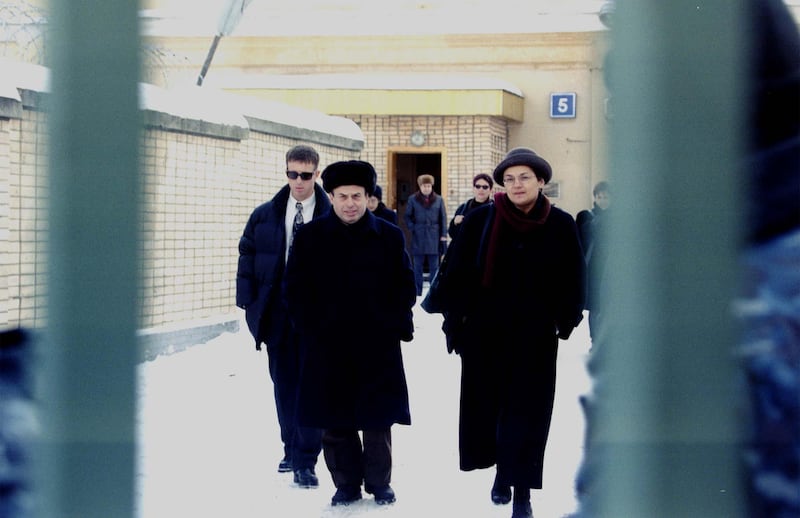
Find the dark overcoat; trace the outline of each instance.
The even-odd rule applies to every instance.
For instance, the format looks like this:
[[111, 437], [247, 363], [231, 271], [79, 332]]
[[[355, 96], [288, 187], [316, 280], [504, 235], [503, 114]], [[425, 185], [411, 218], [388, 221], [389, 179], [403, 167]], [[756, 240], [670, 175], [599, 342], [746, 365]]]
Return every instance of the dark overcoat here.
[[478, 203], [475, 198], [472, 198], [463, 203], [457, 208], [453, 218], [450, 221], [448, 228], [448, 233], [451, 239], [455, 239], [460, 229], [460, 225], [456, 225], [454, 221], [456, 216], [461, 215], [465, 217], [472, 211], [488, 203], [492, 203], [491, 197], [483, 203]]
[[376, 217], [381, 218], [393, 224], [397, 225], [398, 223], [397, 213], [393, 210], [387, 207], [383, 202], [379, 202], [378, 206], [373, 213]]
[[285, 278], [285, 295], [288, 311], [299, 337], [302, 350], [302, 363], [298, 405], [299, 425], [326, 428], [382, 429], [395, 423], [410, 424], [408, 395], [400, 344], [401, 340], [410, 341], [413, 336], [412, 308], [417, 299], [413, 275], [402, 232], [398, 227], [376, 217], [368, 211], [358, 222], [347, 226], [331, 211], [329, 215], [304, 225], [296, 234]]
[[410, 254], [415, 255], [440, 255], [440, 240], [447, 237], [447, 221], [445, 205], [442, 197], [433, 193], [434, 199], [429, 207], [425, 207], [418, 199], [418, 193], [409, 197], [403, 217], [411, 236]]
[[476, 209], [465, 218], [458, 238], [452, 242], [445, 289], [446, 293], [445, 331], [462, 360], [459, 452], [461, 470], [486, 468], [496, 464], [500, 480], [513, 486], [541, 488], [543, 460], [554, 400], [558, 336], [566, 338], [581, 320], [585, 299], [585, 265], [573, 217], [553, 206], [544, 224], [524, 234], [512, 232], [495, 256], [494, 281], [488, 289], [482, 283], [487, 247], [497, 210], [492, 205]]
[[[287, 204], [290, 194], [290, 189], [287, 184], [270, 200], [257, 207], [251, 214], [239, 242], [239, 255], [236, 284], [236, 305], [245, 310], [247, 325], [259, 348], [261, 343], [274, 344], [281, 338], [286, 315], [280, 292], [284, 270], [286, 247], [286, 232], [285, 221]], [[319, 184], [315, 184], [315, 206], [313, 218], [315, 219], [328, 212], [331, 206], [330, 198]]]

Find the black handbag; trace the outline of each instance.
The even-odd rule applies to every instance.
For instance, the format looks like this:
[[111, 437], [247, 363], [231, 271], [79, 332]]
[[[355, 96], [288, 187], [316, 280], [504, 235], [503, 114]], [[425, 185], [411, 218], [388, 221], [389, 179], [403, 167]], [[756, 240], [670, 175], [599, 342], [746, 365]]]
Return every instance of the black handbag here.
[[[439, 268], [435, 276], [431, 281], [429, 289], [426, 295], [420, 305], [422, 309], [429, 313], [444, 313], [448, 310], [446, 297], [448, 277], [448, 265], [451, 252], [453, 248], [452, 242], [446, 249]], [[494, 216], [494, 206], [492, 205], [487, 209], [491, 211], [486, 219], [481, 235], [480, 248], [482, 249], [487, 242], [488, 236]], [[481, 254], [479, 252], [475, 259], [477, 263]]]
[[447, 248], [438, 269], [431, 282], [427, 293], [420, 305], [422, 309], [429, 313], [443, 313], [445, 310], [445, 296], [448, 260], [449, 254], [451, 247]]

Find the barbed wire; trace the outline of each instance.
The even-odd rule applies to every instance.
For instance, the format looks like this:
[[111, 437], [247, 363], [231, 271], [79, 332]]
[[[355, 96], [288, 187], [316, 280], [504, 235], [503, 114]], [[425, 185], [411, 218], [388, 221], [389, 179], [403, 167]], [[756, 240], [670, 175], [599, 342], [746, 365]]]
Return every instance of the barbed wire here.
[[[46, 11], [38, 7], [21, 1], [10, 3], [0, 1], [0, 57], [44, 66], [48, 63], [47, 46], [49, 23]], [[183, 74], [189, 59], [165, 48], [152, 45], [142, 45], [140, 58], [142, 63], [142, 81], [169, 88], [175, 74]]]
[[0, 2], [0, 56], [21, 61], [42, 65], [46, 63], [46, 52], [45, 37], [48, 26], [46, 16], [43, 10], [31, 5], [23, 3], [16, 3], [12, 4]]

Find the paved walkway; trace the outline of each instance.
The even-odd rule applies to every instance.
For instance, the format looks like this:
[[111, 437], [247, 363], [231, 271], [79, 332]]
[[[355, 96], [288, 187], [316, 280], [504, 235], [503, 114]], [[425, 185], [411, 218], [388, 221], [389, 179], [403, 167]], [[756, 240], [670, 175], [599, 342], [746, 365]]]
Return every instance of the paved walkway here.
[[[494, 470], [483, 470], [465, 473], [458, 470], [457, 432], [460, 362], [456, 355], [447, 355], [439, 315], [429, 315], [417, 307], [415, 311], [416, 340], [403, 346], [411, 403], [412, 425], [393, 427], [393, 484], [398, 500], [393, 506], [379, 507], [369, 498], [345, 508], [328, 506], [334, 489], [322, 457], [316, 469], [321, 481], [318, 489], [305, 490], [292, 486], [290, 474], [277, 474], [276, 465], [282, 454], [265, 352], [256, 352], [246, 331], [222, 336], [205, 344], [140, 365], [139, 431], [139, 518], [247, 518], [286, 517], [309, 518], [376, 516], [411, 518], [421, 516], [509, 518], [511, 506], [494, 506], [488, 498]], [[585, 320], [568, 342], [561, 342], [555, 411], [545, 461], [544, 490], [531, 493], [536, 518], [560, 518], [576, 510], [572, 479], [581, 460], [584, 424], [577, 396], [588, 391], [589, 382], [584, 366], [589, 343]]]

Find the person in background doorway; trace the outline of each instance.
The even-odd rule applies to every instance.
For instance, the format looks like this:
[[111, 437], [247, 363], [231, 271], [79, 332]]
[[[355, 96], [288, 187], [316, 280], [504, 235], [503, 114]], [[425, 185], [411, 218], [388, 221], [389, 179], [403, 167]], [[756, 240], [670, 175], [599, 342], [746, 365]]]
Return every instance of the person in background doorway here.
[[296, 405], [300, 358], [296, 334], [290, 324], [284, 305], [281, 288], [286, 262], [295, 232], [300, 226], [328, 212], [331, 206], [329, 198], [316, 181], [319, 175], [319, 154], [312, 148], [303, 144], [290, 148], [286, 154], [286, 174], [288, 183], [269, 201], [256, 208], [251, 214], [239, 243], [239, 254], [236, 289], [236, 305], [245, 310], [248, 327], [259, 351], [262, 343], [266, 344], [270, 374], [274, 387], [274, 394], [284, 455], [278, 466], [278, 472], [294, 472], [294, 482], [302, 487], [318, 487], [315, 467], [321, 448], [321, 429], [296, 426]]
[[374, 191], [376, 178], [374, 168], [367, 162], [353, 160], [329, 165], [322, 174], [323, 186], [331, 195], [333, 210], [325, 217], [316, 219], [299, 230], [287, 265], [286, 298], [288, 312], [301, 338], [304, 354], [298, 401], [299, 422], [306, 426], [323, 428], [323, 454], [336, 488], [331, 505], [347, 505], [361, 498], [361, 485], [381, 505], [395, 502], [395, 494], [391, 487], [392, 457], [391, 426], [396, 423], [410, 425], [410, 415], [406, 380], [401, 352], [401, 341], [411, 341], [413, 337], [412, 308], [416, 301], [413, 274], [402, 231], [396, 226], [376, 217], [367, 210], [367, 198]]
[[529, 148], [515, 148], [510, 151], [493, 172], [493, 178], [507, 190], [494, 195], [494, 203], [474, 210], [464, 221], [458, 236], [451, 244], [444, 294], [445, 333], [462, 361], [459, 432], [460, 469], [466, 471], [496, 466], [495, 480], [490, 492], [491, 500], [498, 505], [513, 502], [512, 518], [531, 518], [530, 488], [542, 489], [543, 462], [554, 402], [558, 340], [566, 340], [581, 320], [585, 299], [585, 265], [575, 223], [570, 215], [552, 205], [541, 189], [552, 177], [551, 165]]
[[445, 204], [443, 199], [433, 191], [434, 177], [428, 174], [422, 174], [417, 179], [419, 190], [409, 198], [404, 216], [404, 221], [411, 235], [411, 244], [410, 249], [413, 260], [413, 266], [416, 286], [417, 296], [422, 295], [424, 266], [427, 261], [429, 279], [433, 279], [438, 269], [442, 248], [442, 243], [447, 244], [447, 220]]
[[368, 209], [376, 216], [396, 225], [398, 224], [398, 220], [396, 212], [388, 208], [382, 201], [382, 191], [381, 187], [376, 185], [374, 193], [369, 196], [368, 205]]
[[492, 203], [492, 190], [494, 183], [490, 175], [483, 173], [479, 173], [473, 177], [472, 181], [473, 191], [473, 197], [460, 205], [457, 209], [453, 218], [450, 222], [448, 229], [448, 233], [451, 239], [455, 239], [457, 235], [464, 217], [473, 210], [487, 203]]

